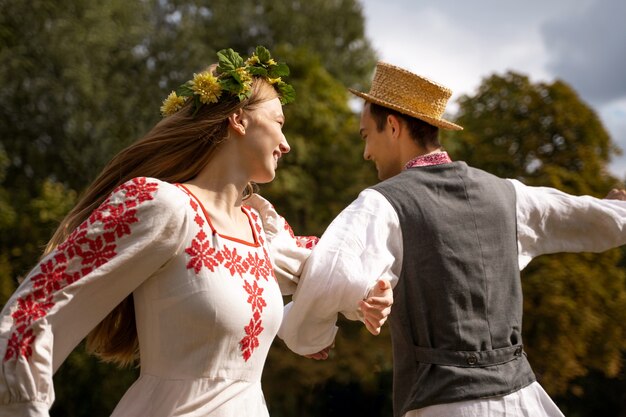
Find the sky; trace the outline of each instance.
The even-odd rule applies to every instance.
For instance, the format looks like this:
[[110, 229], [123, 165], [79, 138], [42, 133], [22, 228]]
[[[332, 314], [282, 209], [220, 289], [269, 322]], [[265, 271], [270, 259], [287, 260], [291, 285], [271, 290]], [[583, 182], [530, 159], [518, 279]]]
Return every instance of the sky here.
[[581, 99], [596, 111], [612, 139], [624, 153], [614, 157], [609, 166], [610, 172], [621, 179], [626, 178], [626, 22], [626, 0], [468, 0], [361, 0], [366, 23], [366, 34], [381, 60], [427, 77], [452, 89], [453, 93], [448, 108], [452, 114], [459, 107], [454, 103], [461, 94], [473, 94], [484, 78], [511, 70], [529, 76], [532, 82], [550, 82], [560, 78], [580, 94]]

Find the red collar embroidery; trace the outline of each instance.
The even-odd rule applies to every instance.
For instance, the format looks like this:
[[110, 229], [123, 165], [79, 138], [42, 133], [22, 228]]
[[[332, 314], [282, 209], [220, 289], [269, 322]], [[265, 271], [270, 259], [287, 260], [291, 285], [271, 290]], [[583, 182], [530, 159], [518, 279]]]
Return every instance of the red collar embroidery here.
[[438, 165], [453, 162], [445, 150], [440, 152], [432, 153], [431, 154], [421, 155], [409, 161], [404, 167], [405, 170], [410, 168], [417, 167], [425, 166]]

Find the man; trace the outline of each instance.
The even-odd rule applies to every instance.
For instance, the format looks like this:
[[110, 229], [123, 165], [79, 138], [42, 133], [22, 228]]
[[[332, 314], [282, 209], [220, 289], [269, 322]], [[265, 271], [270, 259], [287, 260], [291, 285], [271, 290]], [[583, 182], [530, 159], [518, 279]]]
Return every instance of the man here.
[[370, 92], [349, 91], [366, 100], [359, 130], [365, 143], [364, 158], [375, 163], [381, 182], [365, 191], [330, 224], [304, 267], [301, 279], [279, 334], [291, 349], [303, 355], [317, 352], [334, 342], [337, 312], [351, 311], [368, 291], [372, 276], [389, 280], [394, 287], [394, 303], [390, 317], [394, 362], [394, 416], [563, 416], [537, 382], [522, 347], [522, 296], [519, 272], [537, 255], [559, 252], [603, 251], [626, 243], [626, 202], [568, 195], [552, 188], [524, 186], [520, 181], [501, 179], [460, 162], [453, 162], [437, 141], [438, 129], [462, 129], [441, 117], [452, 91], [436, 83], [389, 64], [378, 63]]

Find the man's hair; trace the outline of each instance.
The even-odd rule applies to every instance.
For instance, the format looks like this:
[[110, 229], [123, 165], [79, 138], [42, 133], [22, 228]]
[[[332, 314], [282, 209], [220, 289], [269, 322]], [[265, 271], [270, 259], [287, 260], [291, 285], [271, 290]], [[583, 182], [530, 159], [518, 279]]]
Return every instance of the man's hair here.
[[440, 147], [438, 136], [439, 128], [419, 119], [401, 113], [395, 110], [370, 102], [370, 113], [376, 124], [377, 131], [380, 132], [384, 129], [387, 118], [390, 115], [394, 115], [406, 123], [410, 135], [413, 140], [421, 146], [425, 148], [432, 146]]

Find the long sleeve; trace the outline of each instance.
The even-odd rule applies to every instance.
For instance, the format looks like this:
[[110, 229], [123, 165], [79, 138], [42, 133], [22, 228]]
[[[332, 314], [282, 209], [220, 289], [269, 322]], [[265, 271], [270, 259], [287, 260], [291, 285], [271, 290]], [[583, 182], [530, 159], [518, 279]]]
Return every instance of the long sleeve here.
[[282, 338], [290, 349], [299, 354], [309, 354], [317, 352], [332, 344], [337, 330], [336, 326], [337, 312], [352, 315], [358, 308], [358, 302], [366, 297], [368, 292], [379, 278], [389, 279], [394, 287], [399, 277], [402, 263], [402, 237], [396, 212], [381, 194], [373, 190], [364, 190], [357, 199], [339, 214], [324, 233], [305, 265], [292, 302], [286, 306], [282, 325], [278, 335]]
[[184, 202], [174, 192], [175, 186], [152, 179], [136, 178], [117, 188], [101, 206], [60, 245], [40, 261], [23, 282], [5, 306], [0, 317], [0, 358], [2, 365], [0, 376], [0, 416], [46, 416], [54, 398], [52, 376], [74, 347], [117, 305], [144, 281], [165, 264], [179, 250], [187, 223], [183, 207]]
[[257, 211], [261, 219], [270, 250], [270, 256], [275, 275], [283, 295], [290, 295], [294, 293], [305, 263], [310, 255], [312, 249], [317, 243], [319, 239], [314, 236], [295, 236], [293, 230], [285, 219], [278, 214], [270, 202], [257, 194], [253, 194], [250, 198], [246, 200], [246, 204]]
[[552, 188], [527, 186], [516, 180], [510, 180], [515, 188], [517, 200], [517, 220], [519, 265], [522, 270], [533, 258], [543, 254], [562, 252], [601, 252], [611, 248], [626, 244], [626, 201], [599, 199], [588, 196], [573, 196]]

